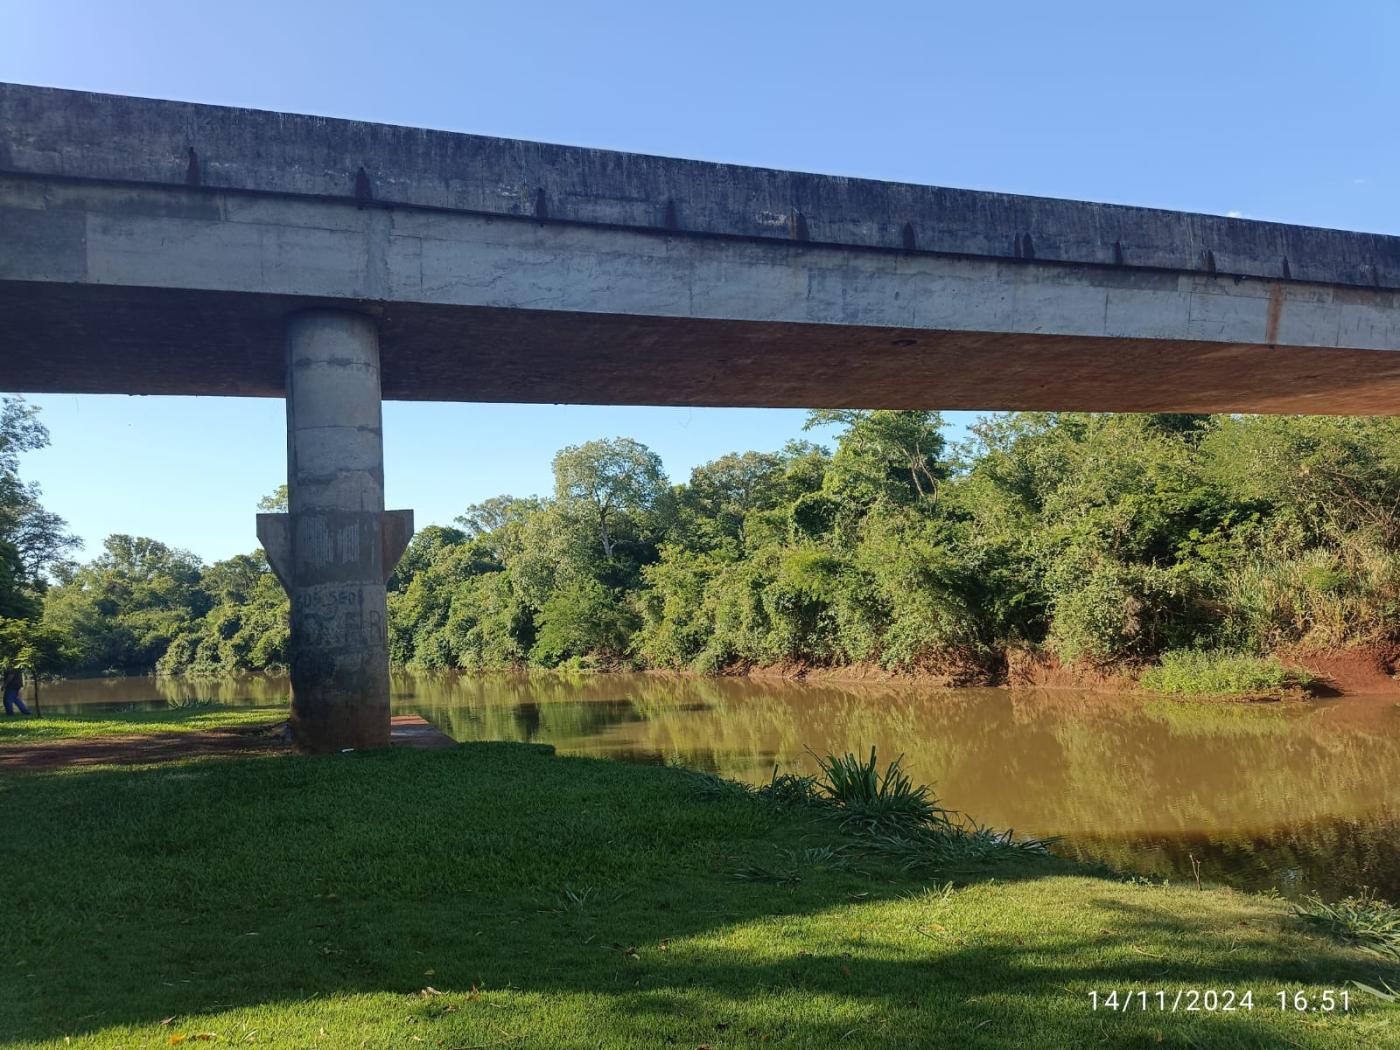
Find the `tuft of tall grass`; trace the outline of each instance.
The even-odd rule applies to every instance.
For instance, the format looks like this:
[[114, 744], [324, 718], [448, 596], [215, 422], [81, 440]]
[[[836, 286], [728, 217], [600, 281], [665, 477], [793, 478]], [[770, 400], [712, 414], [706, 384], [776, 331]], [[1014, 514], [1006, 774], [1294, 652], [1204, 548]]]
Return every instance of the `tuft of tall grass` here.
[[952, 822], [948, 811], [939, 806], [927, 785], [915, 784], [901, 766], [903, 756], [896, 757], [882, 772], [876, 750], [873, 746], [867, 760], [853, 754], [816, 756], [821, 772], [814, 789], [838, 810], [843, 830], [877, 834], [905, 832], [928, 826], [949, 827]]
[[906, 834], [889, 834], [874, 836], [865, 843], [868, 853], [896, 864], [903, 872], [910, 873], [962, 865], [991, 863], [1011, 859], [1039, 858], [1048, 855], [1052, 839], [1017, 838], [1012, 831], [997, 831], [968, 822], [945, 829], [918, 829]]
[[1275, 694], [1288, 689], [1305, 687], [1313, 681], [1313, 676], [1305, 670], [1286, 667], [1275, 658], [1258, 656], [1240, 652], [1179, 649], [1163, 652], [1157, 665], [1143, 672], [1139, 680], [1144, 688], [1161, 693], [1196, 696], [1217, 696], [1263, 694]]
[[824, 804], [826, 800], [819, 790], [816, 778], [790, 773], [779, 773], [779, 767], [775, 765], [769, 783], [758, 788], [755, 793], [760, 800], [783, 806], [811, 806]]
[[598, 894], [595, 887], [587, 886], [577, 890], [565, 885], [558, 896], [551, 910], [557, 913], [582, 912], [586, 910], [590, 904], [596, 901]]
[[1309, 924], [1323, 929], [1340, 939], [1367, 949], [1386, 958], [1400, 961], [1400, 908], [1364, 890], [1361, 894], [1330, 903], [1312, 894], [1294, 906], [1297, 915]]
[[965, 815], [943, 807], [928, 785], [914, 782], [902, 767], [902, 755], [882, 768], [874, 746], [866, 759], [853, 753], [814, 755], [820, 771], [815, 777], [780, 773], [776, 766], [768, 783], [756, 788], [707, 773], [692, 772], [698, 796], [714, 800], [742, 796], [767, 805], [808, 810], [820, 820], [834, 821], [839, 831], [850, 838], [850, 847], [820, 847], [780, 857], [776, 865], [755, 864], [734, 873], [735, 878], [747, 881], [788, 883], [801, 881], [804, 866], [846, 870], [856, 857], [892, 862], [905, 871], [921, 871], [1015, 859], [1022, 860], [1047, 856], [1052, 839], [1017, 838], [1013, 832], [988, 829]]
[[751, 798], [761, 795], [748, 785], [735, 780], [729, 779], [708, 771], [686, 769], [682, 771], [693, 780], [695, 796], [706, 801], [720, 801], [738, 798]]
[[1308, 649], [1328, 649], [1356, 645], [1388, 637], [1393, 629], [1393, 612], [1400, 602], [1400, 554], [1378, 536], [1359, 533], [1350, 535], [1342, 547], [1320, 546], [1300, 551], [1264, 547], [1228, 571], [1221, 581], [1221, 603], [1227, 614], [1225, 633], [1239, 645], [1264, 649], [1293, 644]]
[[1379, 999], [1383, 1002], [1391, 1004], [1400, 1003], [1400, 989], [1394, 988], [1383, 980], [1378, 981], [1380, 988], [1353, 979], [1351, 983], [1361, 990]]
[[874, 747], [866, 760], [853, 754], [817, 756], [821, 774], [815, 781], [815, 791], [836, 814], [841, 830], [853, 836], [866, 856], [891, 862], [908, 872], [1045, 856], [1051, 840], [1017, 839], [1011, 831], [996, 831], [979, 825], [969, 817], [943, 807], [927, 784], [916, 784], [903, 769], [901, 755], [882, 770]]
[[802, 881], [802, 869], [819, 869], [839, 871], [854, 871], [858, 874], [867, 874], [852, 868], [852, 852], [844, 847], [819, 846], [800, 849], [790, 848], [779, 850], [775, 864], [753, 864], [733, 872], [733, 878], [744, 881], [783, 883], [796, 883]]

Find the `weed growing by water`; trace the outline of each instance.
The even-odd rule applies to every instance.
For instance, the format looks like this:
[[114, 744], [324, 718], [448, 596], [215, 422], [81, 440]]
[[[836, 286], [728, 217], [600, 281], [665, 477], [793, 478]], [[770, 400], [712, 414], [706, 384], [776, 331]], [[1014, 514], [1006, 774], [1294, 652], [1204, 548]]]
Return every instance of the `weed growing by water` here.
[[814, 791], [838, 810], [841, 829], [875, 836], [895, 832], [951, 825], [950, 814], [939, 805], [927, 785], [915, 784], [901, 767], [902, 756], [896, 758], [882, 772], [873, 746], [868, 759], [861, 759], [850, 753], [817, 757], [822, 776], [815, 781]]
[[840, 829], [855, 836], [866, 855], [892, 862], [907, 873], [1045, 855], [1051, 840], [1017, 839], [1011, 831], [995, 831], [941, 805], [929, 786], [915, 783], [901, 768], [902, 755], [881, 771], [875, 747], [866, 760], [849, 753], [817, 759], [822, 772], [815, 787], [839, 815]]
[[1018, 839], [1009, 831], [996, 831], [968, 823], [964, 825], [938, 826], [917, 828], [905, 833], [895, 833], [873, 836], [864, 843], [869, 853], [896, 864], [906, 873], [941, 869], [953, 866], [983, 864], [1016, 858], [1040, 857], [1048, 854], [1049, 840], [1031, 839]]
[[1364, 889], [1361, 894], [1331, 904], [1311, 895], [1295, 906], [1296, 914], [1309, 924], [1319, 927], [1342, 940], [1362, 947], [1386, 958], [1400, 961], [1400, 908], [1376, 897]]
[[1286, 667], [1276, 658], [1235, 652], [1180, 649], [1163, 653], [1157, 666], [1148, 668], [1140, 677], [1140, 683], [1144, 688], [1160, 693], [1191, 696], [1246, 696], [1252, 694], [1275, 695], [1292, 689], [1305, 688], [1313, 682], [1313, 676], [1305, 670]]
[[760, 797], [759, 793], [746, 784], [734, 780], [728, 779], [707, 771], [684, 769], [680, 770], [693, 781], [695, 797], [707, 801], [722, 801], [743, 798]]
[[710, 774], [695, 774], [699, 795], [713, 800], [743, 794], [764, 804], [803, 809], [836, 824], [836, 829], [851, 840], [850, 846], [809, 848], [801, 857], [790, 851], [774, 865], [752, 865], [734, 873], [735, 878], [751, 881], [800, 882], [802, 867], [848, 867], [855, 858], [885, 861], [907, 873], [1047, 856], [1050, 839], [1019, 839], [1010, 831], [997, 831], [983, 826], [965, 815], [943, 808], [928, 785], [915, 783], [902, 767], [902, 755], [882, 768], [873, 746], [867, 759], [851, 754], [815, 756], [820, 772], [818, 776], [781, 775], [776, 766], [768, 784], [754, 789]]
[[815, 777], [788, 773], [779, 774], [779, 767], [775, 764], [770, 782], [756, 790], [755, 795], [761, 800], [783, 806], [814, 806], [823, 804], [826, 800], [819, 789]]

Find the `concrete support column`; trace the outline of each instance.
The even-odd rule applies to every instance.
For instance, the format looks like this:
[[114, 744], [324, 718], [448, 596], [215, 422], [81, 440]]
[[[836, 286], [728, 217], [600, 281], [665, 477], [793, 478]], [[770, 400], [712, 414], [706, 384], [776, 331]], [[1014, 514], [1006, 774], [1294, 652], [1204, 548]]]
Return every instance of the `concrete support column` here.
[[317, 310], [294, 314], [285, 323], [289, 514], [258, 516], [258, 531], [271, 565], [289, 594], [291, 611], [289, 657], [292, 692], [291, 728], [295, 742], [305, 750], [322, 751], [385, 746], [389, 743], [389, 682], [385, 584], [413, 531], [410, 511], [384, 513], [379, 351], [377, 325], [373, 318], [347, 311]]

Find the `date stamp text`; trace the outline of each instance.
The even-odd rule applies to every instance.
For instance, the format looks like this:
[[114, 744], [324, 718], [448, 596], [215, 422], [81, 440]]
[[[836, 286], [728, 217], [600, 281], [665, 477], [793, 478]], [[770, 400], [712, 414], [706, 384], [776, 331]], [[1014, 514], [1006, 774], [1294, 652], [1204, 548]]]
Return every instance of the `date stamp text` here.
[[1352, 1005], [1350, 991], [1343, 989], [1311, 989], [1291, 991], [1285, 990], [1257, 994], [1251, 989], [1192, 989], [1158, 990], [1125, 988], [1104, 990], [1094, 989], [1087, 994], [1093, 1012], [1127, 1013], [1140, 1012], [1179, 1013], [1220, 1013], [1253, 1012], [1256, 1008], [1303, 1014], [1349, 1013]]

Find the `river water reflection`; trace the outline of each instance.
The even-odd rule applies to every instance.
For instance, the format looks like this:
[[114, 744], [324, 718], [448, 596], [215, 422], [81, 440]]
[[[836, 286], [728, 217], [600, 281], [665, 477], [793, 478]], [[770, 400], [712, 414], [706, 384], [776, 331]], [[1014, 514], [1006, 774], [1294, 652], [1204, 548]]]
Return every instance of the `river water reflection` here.
[[[813, 751], [867, 751], [874, 744], [887, 759], [902, 753], [912, 775], [933, 784], [944, 805], [970, 813], [983, 823], [1028, 834], [1062, 836], [1059, 851], [1155, 878], [1189, 878], [1192, 855], [1201, 862], [1203, 878], [1251, 889], [1275, 887], [1289, 896], [1318, 891], [1333, 897], [1368, 887], [1400, 900], [1400, 704], [1385, 696], [1270, 705], [1192, 703], [1073, 691], [939, 690], [904, 683], [846, 684], [638, 675], [394, 674], [394, 710], [420, 713], [459, 740], [489, 739], [552, 742], [560, 752], [689, 766], [755, 782], [768, 779], [774, 765], [811, 772]], [[46, 708], [214, 700], [227, 703], [278, 703], [286, 697], [285, 679], [257, 676], [217, 681], [137, 678], [57, 683], [43, 687]]]

